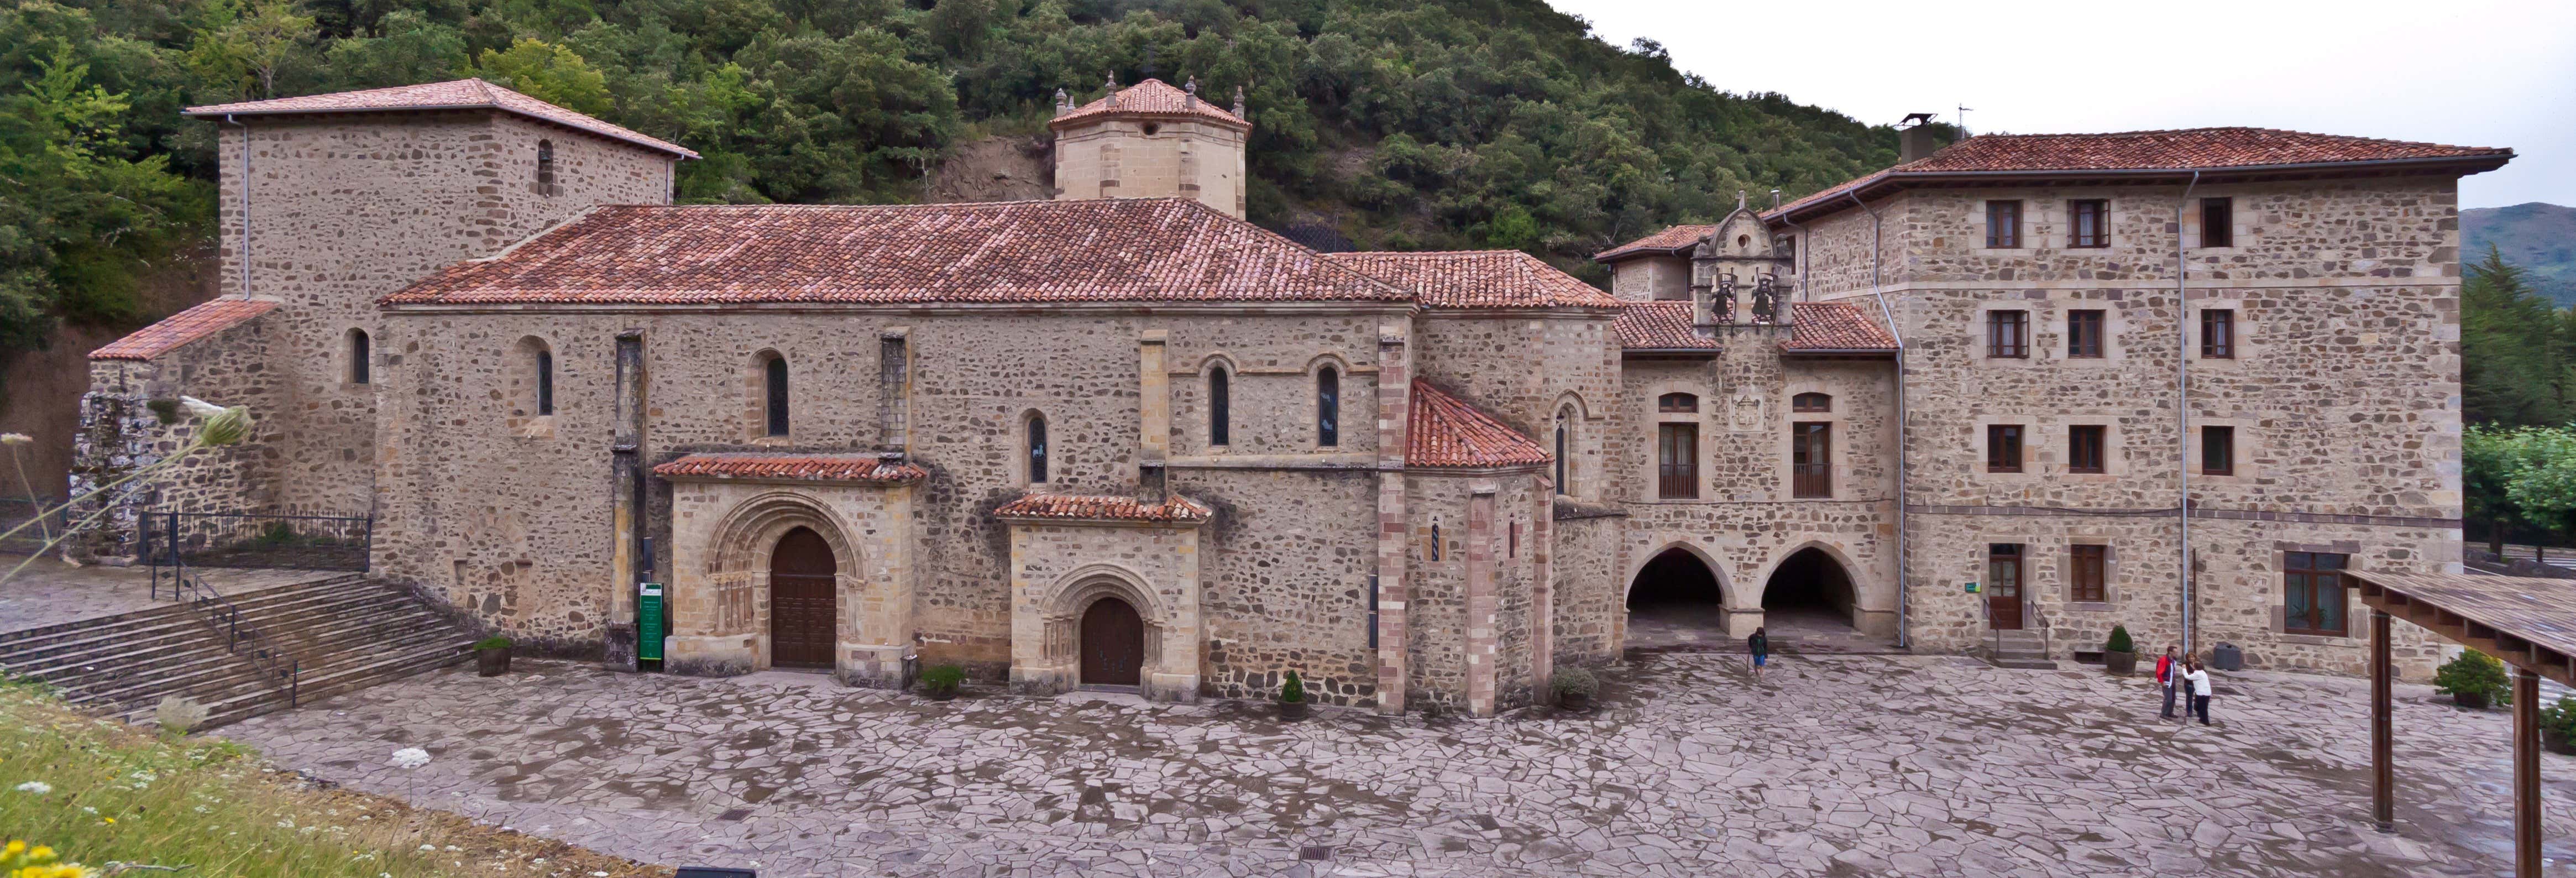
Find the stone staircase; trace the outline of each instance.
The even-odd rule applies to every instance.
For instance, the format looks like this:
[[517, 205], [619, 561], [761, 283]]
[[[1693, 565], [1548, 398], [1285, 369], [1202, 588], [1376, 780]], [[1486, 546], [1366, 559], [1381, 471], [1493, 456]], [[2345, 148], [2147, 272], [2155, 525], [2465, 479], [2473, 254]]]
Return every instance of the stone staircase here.
[[2040, 631], [2024, 629], [1990, 632], [1991, 653], [1987, 658], [1988, 662], [1996, 667], [2019, 669], [2057, 669], [2057, 663], [2048, 658], [2046, 638]]
[[401, 588], [349, 574], [226, 596], [241, 613], [240, 627], [257, 631], [282, 657], [274, 663], [259, 662], [242, 650], [227, 650], [229, 635], [208, 622], [205, 613], [175, 602], [145, 610], [0, 634], [0, 670], [49, 683], [70, 702], [132, 721], [147, 722], [164, 695], [182, 694], [208, 706], [211, 716], [198, 728], [210, 728], [290, 706], [290, 686], [279, 670], [292, 664], [297, 672], [291, 695], [295, 703], [304, 703], [466, 660], [476, 636]]

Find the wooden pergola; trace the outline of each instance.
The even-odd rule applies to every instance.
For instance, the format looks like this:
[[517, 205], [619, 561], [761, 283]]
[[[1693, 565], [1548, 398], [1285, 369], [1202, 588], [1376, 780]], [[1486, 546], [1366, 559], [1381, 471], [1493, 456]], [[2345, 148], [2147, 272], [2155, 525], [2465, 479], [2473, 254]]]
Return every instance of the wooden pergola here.
[[2382, 830], [2394, 828], [2391, 620], [2399, 617], [2449, 640], [2499, 658], [2513, 670], [2513, 766], [2515, 875], [2519, 878], [2541, 877], [2541, 809], [2539, 717], [2539, 680], [2545, 677], [2576, 688], [2576, 581], [2461, 574], [2402, 574], [2350, 572], [2371, 612], [2373, 815]]

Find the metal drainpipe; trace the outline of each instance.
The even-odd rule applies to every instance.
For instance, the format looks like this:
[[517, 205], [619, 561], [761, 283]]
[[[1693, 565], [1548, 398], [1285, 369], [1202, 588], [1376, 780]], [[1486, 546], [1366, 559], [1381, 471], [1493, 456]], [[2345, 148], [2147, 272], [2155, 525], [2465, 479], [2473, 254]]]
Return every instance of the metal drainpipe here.
[[252, 149], [251, 144], [251, 135], [245, 124], [239, 123], [233, 114], [227, 113], [224, 117], [225, 123], [241, 128], [242, 138], [241, 174], [239, 200], [239, 212], [241, 216], [241, 233], [237, 256], [240, 263], [240, 296], [245, 299], [250, 298], [250, 251], [251, 225], [250, 198]]
[[2195, 170], [2175, 209], [2177, 284], [2177, 372], [2176, 389], [2178, 434], [2177, 442], [2178, 518], [2180, 530], [2178, 553], [2178, 586], [2182, 603], [2182, 639], [2184, 655], [2192, 655], [2194, 648], [2193, 603], [2189, 516], [2188, 443], [2188, 413], [2189, 311], [2187, 299], [2187, 256], [2183, 241], [2182, 226], [2183, 214], [2200, 177], [2200, 171]]
[[1905, 371], [1905, 345], [1901, 331], [1884, 296], [1881, 277], [1882, 218], [1852, 191], [1845, 195], [1873, 218], [1872, 253], [1872, 291], [1896, 345], [1895, 393], [1898, 428], [1897, 481], [1895, 500], [1897, 527], [1897, 569], [1899, 590], [1898, 613], [1898, 647], [1910, 647], [1910, 584], [1907, 570], [1908, 528], [1905, 494], [1908, 470], [1908, 436]]

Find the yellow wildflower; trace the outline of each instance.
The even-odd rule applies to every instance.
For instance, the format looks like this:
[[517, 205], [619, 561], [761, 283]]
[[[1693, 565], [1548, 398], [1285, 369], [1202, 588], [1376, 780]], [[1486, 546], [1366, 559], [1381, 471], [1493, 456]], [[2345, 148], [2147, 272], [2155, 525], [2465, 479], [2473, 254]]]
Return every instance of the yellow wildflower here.
[[24, 841], [14, 839], [7, 842], [4, 850], [0, 850], [0, 852], [12, 856], [25, 852], [27, 846]]

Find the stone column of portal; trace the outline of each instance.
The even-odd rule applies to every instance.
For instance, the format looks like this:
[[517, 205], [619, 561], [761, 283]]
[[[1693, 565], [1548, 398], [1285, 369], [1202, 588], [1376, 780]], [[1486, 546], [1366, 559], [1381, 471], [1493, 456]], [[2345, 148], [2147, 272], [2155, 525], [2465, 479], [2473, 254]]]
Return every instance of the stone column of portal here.
[[1166, 359], [1168, 332], [1160, 328], [1141, 331], [1138, 339], [1139, 371], [1139, 438], [1140, 458], [1143, 462], [1160, 465], [1167, 459], [1171, 426], [1171, 407]]
[[1532, 665], [1533, 704], [1545, 704], [1552, 698], [1553, 656], [1553, 604], [1552, 559], [1554, 485], [1543, 476], [1538, 480], [1542, 487], [1536, 491], [1530, 539], [1532, 562], [1531, 624], [1532, 636], [1531, 661]]
[[1410, 541], [1404, 463], [1408, 428], [1410, 371], [1406, 324], [1392, 324], [1381, 327], [1378, 356], [1377, 393], [1378, 405], [1377, 464], [1379, 482], [1377, 532], [1378, 621], [1377, 704], [1381, 714], [1401, 714], [1404, 709], [1408, 669], [1407, 608], [1408, 593], [1406, 576]]
[[1466, 606], [1467, 616], [1466, 661], [1469, 714], [1480, 717], [1494, 715], [1496, 706], [1497, 618], [1493, 541], [1497, 484], [1487, 481], [1471, 484], [1466, 539]]

